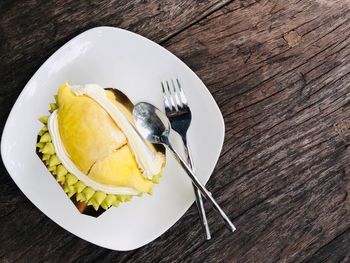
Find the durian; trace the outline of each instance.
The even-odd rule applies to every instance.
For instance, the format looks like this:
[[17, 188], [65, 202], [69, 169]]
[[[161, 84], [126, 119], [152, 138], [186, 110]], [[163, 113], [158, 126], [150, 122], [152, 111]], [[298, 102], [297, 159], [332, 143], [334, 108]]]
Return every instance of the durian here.
[[51, 155], [55, 153], [54, 147], [52, 143], [50, 142], [48, 143], [46, 143], [44, 147], [41, 150], [41, 151], [43, 154], [47, 154]]
[[[51, 113], [58, 109], [58, 120], [60, 137], [71, 159], [78, 168], [96, 182], [103, 185], [123, 187], [130, 187], [138, 191], [138, 196], [142, 196], [145, 193], [152, 194], [152, 185], [158, 183], [162, 174], [156, 175], [151, 180], [144, 177], [130, 149], [125, 135], [107, 113], [97, 103], [87, 96], [75, 96], [72, 92], [68, 84], [63, 84], [55, 98], [55, 103], [51, 103], [49, 111]], [[112, 206], [119, 206], [121, 202], [126, 202], [132, 199], [132, 195], [113, 194], [109, 194], [102, 191], [96, 191], [68, 171], [63, 165], [56, 154], [52, 139], [47, 126], [49, 116], [43, 116], [38, 119], [44, 125], [38, 133], [38, 142], [36, 146], [41, 154], [41, 158], [46, 165], [48, 169], [62, 186], [67, 195], [79, 202], [83, 202], [97, 210], [101, 207], [105, 210]], [[131, 121], [132, 117], [131, 113], [120, 105], [119, 106], [112, 91], [106, 91], [108, 98], [117, 106], [121, 109], [127, 118]]]

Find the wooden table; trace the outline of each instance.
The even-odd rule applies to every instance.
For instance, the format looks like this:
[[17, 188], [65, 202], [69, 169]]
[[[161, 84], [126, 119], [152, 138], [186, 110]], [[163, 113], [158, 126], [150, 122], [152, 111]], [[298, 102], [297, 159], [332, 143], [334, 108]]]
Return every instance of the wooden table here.
[[350, 262], [350, 172], [349, 168], [350, 116], [350, 0], [264, 0], [150, 1], [79, 1], [75, 0], [57, 1], [20, 1], [9, 0], [0, 2], [0, 124], [1, 132], [11, 108], [25, 84], [44, 61], [69, 39], [90, 28], [102, 25], [116, 26], [136, 32], [153, 40], [171, 51], [191, 67], [207, 85], [222, 111], [226, 125], [226, 137], [220, 160], [207, 186], [217, 198], [239, 229], [233, 234], [229, 233], [215, 214], [207, 207], [213, 238], [208, 242], [204, 240], [194, 204], [170, 230], [149, 245], [131, 252], [116, 252], [101, 248], [75, 237], [48, 219], [24, 196], [11, 179], [4, 167], [0, 165], [0, 262], [241, 262]]

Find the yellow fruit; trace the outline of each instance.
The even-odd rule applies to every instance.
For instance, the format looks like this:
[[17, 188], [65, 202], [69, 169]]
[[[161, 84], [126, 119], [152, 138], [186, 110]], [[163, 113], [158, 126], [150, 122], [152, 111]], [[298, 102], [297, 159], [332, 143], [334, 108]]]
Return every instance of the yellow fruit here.
[[[136, 161], [127, 143], [127, 140], [124, 134], [102, 107], [89, 97], [85, 96], [76, 96], [71, 90], [68, 84], [64, 84], [59, 90], [57, 99], [59, 108], [58, 115], [58, 121], [61, 138], [70, 157], [79, 169], [97, 182], [104, 185], [120, 187], [127, 187], [132, 188], [140, 192], [147, 193], [151, 193], [153, 182], [143, 177]], [[132, 122], [132, 114], [119, 103], [115, 99], [113, 92], [107, 91], [107, 96], [125, 115]]]
[[97, 162], [90, 170], [89, 177], [98, 182], [105, 185], [113, 186], [130, 187], [138, 191], [147, 193], [151, 191], [153, 183], [142, 175], [134, 158], [129, 147], [125, 145], [102, 160]]
[[65, 84], [58, 90], [58, 105], [59, 109], [58, 116], [59, 131], [64, 145], [72, 160], [82, 172], [87, 173], [91, 167], [95, 162], [104, 158], [113, 152], [113, 151], [126, 143], [126, 138], [117, 125], [113, 121], [100, 105], [90, 98], [86, 96], [75, 96], [70, 89], [69, 84]]
[[[60, 135], [64, 145], [71, 159], [79, 169], [96, 182], [104, 185], [118, 187], [126, 187], [134, 189], [139, 192], [138, 197], [144, 193], [152, 194], [152, 187], [154, 183], [158, 183], [160, 175], [155, 176], [152, 180], [147, 179], [143, 176], [137, 163], [129, 147], [125, 135], [100, 105], [93, 100], [86, 96], [77, 96], [73, 94], [68, 84], [63, 84], [55, 97], [56, 103], [50, 103], [50, 113], [58, 108], [58, 122]], [[37, 145], [39, 152], [43, 153], [42, 159], [51, 173], [55, 175], [56, 180], [60, 183], [69, 197], [75, 196], [75, 199], [80, 202], [84, 202], [88, 205], [93, 206], [96, 211], [101, 207], [106, 210], [112, 206], [118, 206], [122, 202], [127, 202], [133, 198], [129, 195], [107, 194], [101, 191], [97, 191], [91, 187], [87, 186], [75, 176], [69, 173], [66, 168], [62, 165], [55, 152], [47, 126], [48, 118], [49, 117], [45, 116], [38, 119], [45, 125], [39, 132], [39, 139]], [[106, 91], [107, 97], [115, 106], [119, 108], [131, 123], [133, 123], [133, 118], [131, 113], [124, 105], [117, 101], [114, 93], [110, 91]], [[155, 151], [154, 145], [149, 144], [150, 148]]]

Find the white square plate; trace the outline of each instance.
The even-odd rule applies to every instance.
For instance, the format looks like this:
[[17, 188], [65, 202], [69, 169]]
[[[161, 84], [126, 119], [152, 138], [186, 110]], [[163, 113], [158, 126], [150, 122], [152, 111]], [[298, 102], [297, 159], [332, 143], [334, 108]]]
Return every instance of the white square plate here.
[[147, 244], [158, 237], [173, 225], [184, 214], [194, 201], [194, 194], [190, 181], [172, 156], [167, 155], [167, 163], [159, 185], [155, 185], [153, 195], [135, 199], [117, 208], [113, 207], [97, 218], [80, 214], [76, 208], [37, 156], [35, 150], [37, 134], [41, 127], [37, 117], [47, 114], [48, 106], [60, 85], [66, 81], [75, 84], [97, 83], [104, 87], [115, 87], [124, 92], [133, 102], [147, 101], [163, 109], [160, 81], [172, 77], [178, 77], [187, 96], [193, 115], [192, 123], [188, 134], [194, 162], [198, 176], [203, 183], [207, 182], [215, 166], [222, 148], [224, 136], [224, 123], [220, 110], [206, 87], [193, 71], [174, 55], [157, 44], [139, 35], [125, 30], [109, 27], [98, 27], [89, 30], [72, 39], [53, 54], [39, 69], [27, 84], [15, 103], [5, 126], [1, 143], [1, 152], [4, 163], [10, 175], [21, 190], [39, 209], [60, 226], [83, 239], [103, 247], [116, 250], [131, 250]]

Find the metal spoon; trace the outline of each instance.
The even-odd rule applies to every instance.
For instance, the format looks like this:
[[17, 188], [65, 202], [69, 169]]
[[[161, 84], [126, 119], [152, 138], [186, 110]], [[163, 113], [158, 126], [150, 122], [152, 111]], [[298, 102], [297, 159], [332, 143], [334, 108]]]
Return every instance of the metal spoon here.
[[174, 155], [177, 161], [181, 164], [182, 168], [186, 171], [192, 181], [195, 185], [201, 192], [205, 198], [211, 202], [213, 206], [219, 213], [230, 230], [234, 232], [236, 228], [209, 192], [198, 179], [194, 173], [191, 169], [175, 149], [174, 149], [169, 140], [170, 126], [169, 121], [165, 114], [151, 104], [142, 102], [135, 105], [133, 111], [133, 115], [135, 120], [135, 124], [137, 129], [141, 135], [145, 139], [152, 143], [162, 144], [168, 148]]

